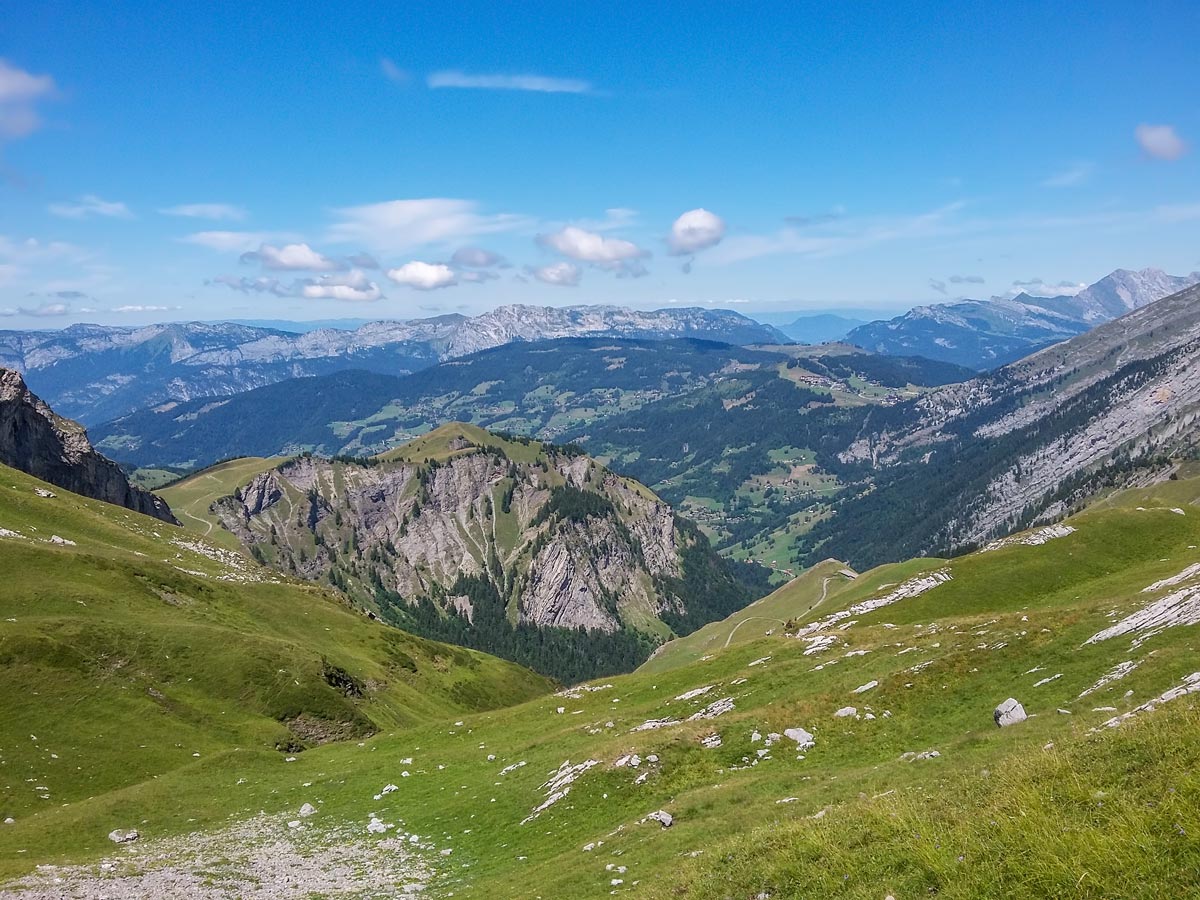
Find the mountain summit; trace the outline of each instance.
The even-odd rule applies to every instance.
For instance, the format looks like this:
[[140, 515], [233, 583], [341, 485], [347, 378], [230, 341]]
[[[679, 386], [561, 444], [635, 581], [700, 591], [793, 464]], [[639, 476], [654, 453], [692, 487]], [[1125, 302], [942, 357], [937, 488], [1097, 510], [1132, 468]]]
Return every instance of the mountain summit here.
[[1184, 276], [1171, 276], [1157, 269], [1149, 268], [1138, 271], [1118, 269], [1074, 295], [1036, 296], [1023, 292], [1011, 298], [995, 297], [989, 300], [963, 300], [915, 308], [892, 320], [869, 323], [849, 332], [847, 341], [875, 352], [897, 355], [918, 355], [983, 370], [1009, 363], [1051, 343], [1064, 340], [1200, 282], [1200, 271]]

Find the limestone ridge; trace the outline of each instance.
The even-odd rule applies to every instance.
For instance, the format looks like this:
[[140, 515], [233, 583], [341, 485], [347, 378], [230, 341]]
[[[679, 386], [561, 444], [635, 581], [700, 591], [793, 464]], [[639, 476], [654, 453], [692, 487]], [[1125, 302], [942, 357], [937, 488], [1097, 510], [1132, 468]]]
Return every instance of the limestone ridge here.
[[[442, 612], [478, 626], [482, 616], [509, 623], [609, 633], [631, 629], [665, 636], [687, 618], [716, 618], [728, 613], [705, 609], [706, 597], [684, 599], [682, 587], [688, 556], [717, 559], [705, 539], [648, 489], [613, 473], [575, 449], [496, 437], [481, 429], [455, 424], [439, 429], [423, 440], [367, 462], [300, 457], [261, 475], [215, 506], [221, 521], [263, 560], [308, 579], [328, 579], [354, 597], [376, 600], [390, 595], [411, 607], [429, 600]], [[480, 610], [481, 596], [493, 596], [503, 608]], [[484, 593], [466, 590], [469, 584], [490, 586]], [[725, 585], [744, 602], [731, 580]]]
[[1194, 456], [1200, 439], [1200, 287], [1193, 286], [977, 379], [937, 390], [915, 402], [913, 420], [896, 430], [857, 440], [841, 457], [869, 462], [880, 470], [930, 468], [951, 463], [981, 472], [969, 495], [946, 497], [955, 514], [946, 524], [941, 544], [958, 545], [981, 542], [1025, 524], [1052, 519], [1068, 511], [1071, 504], [1101, 483], [1095, 479], [1106, 472], [1145, 471], [1151, 480], [1166, 477], [1174, 468], [1162, 462], [1170, 457]]
[[159, 497], [131, 485], [119, 467], [93, 449], [82, 426], [53, 412], [51, 408], [27, 388], [20, 374], [0, 367], [0, 462], [77, 494], [128, 508], [172, 524], [178, 524], [167, 504]]

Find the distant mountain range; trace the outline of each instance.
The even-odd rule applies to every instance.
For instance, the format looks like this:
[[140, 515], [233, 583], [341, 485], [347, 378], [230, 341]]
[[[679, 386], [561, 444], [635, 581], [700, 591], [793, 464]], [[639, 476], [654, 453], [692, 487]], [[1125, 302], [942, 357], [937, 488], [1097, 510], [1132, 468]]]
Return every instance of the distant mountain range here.
[[[719, 410], [721, 400], [745, 391], [747, 382], [780, 383], [764, 390], [793, 405], [804, 396], [795, 390], [801, 370], [785, 368], [803, 348], [761, 349], [688, 339], [652, 341], [605, 337], [560, 339], [511, 343], [441, 363], [404, 377], [354, 370], [282, 381], [228, 397], [165, 402], [93, 427], [91, 433], [99, 448], [124, 464], [185, 469], [205, 466], [234, 455], [269, 456], [304, 452], [363, 455], [389, 449], [439, 424], [457, 420], [503, 431], [554, 439], [658, 403], [709, 389]], [[861, 402], [848, 383], [858, 377], [902, 392], [909, 384], [935, 385], [969, 378], [971, 371], [950, 364], [875, 355], [846, 346], [831, 348], [823, 363], [811, 361], [805, 376], [844, 393], [848, 402]], [[689, 412], [682, 426], [691, 431], [707, 423]]]
[[696, 338], [734, 344], [777, 343], [789, 341], [782, 332], [729, 310], [690, 308], [639, 311], [613, 306], [544, 307], [502, 306], [476, 317], [449, 315], [420, 320], [372, 322], [351, 331], [323, 329], [303, 334], [231, 323], [162, 324], [136, 328], [78, 324], [59, 331], [0, 331], [0, 365], [21, 372], [34, 389], [62, 413], [87, 424], [108, 420], [141, 408], [166, 402], [225, 396], [295, 377], [358, 369], [393, 375], [407, 374], [443, 361], [512, 342], [591, 336], [651, 339]]
[[1014, 297], [985, 300], [965, 300], [919, 307], [891, 320], [874, 322], [852, 329], [846, 337], [849, 342], [875, 352], [898, 355], [916, 355], [955, 363], [981, 371], [994, 368], [1025, 356], [1042, 347], [1069, 338], [1200, 282], [1200, 271], [1186, 276], [1170, 276], [1159, 270], [1150, 268], [1137, 271], [1119, 269], [1074, 295], [1044, 297], [1021, 293]]

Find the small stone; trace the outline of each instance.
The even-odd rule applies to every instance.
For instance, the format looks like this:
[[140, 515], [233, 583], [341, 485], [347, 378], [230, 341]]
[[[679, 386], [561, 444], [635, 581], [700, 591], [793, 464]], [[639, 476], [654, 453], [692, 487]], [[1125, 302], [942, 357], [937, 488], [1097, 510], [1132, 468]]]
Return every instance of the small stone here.
[[671, 827], [673, 823], [673, 816], [669, 813], [663, 810], [658, 810], [648, 815], [644, 821], [658, 821], [664, 829]]
[[111, 841], [120, 844], [133, 842], [138, 840], [140, 836], [138, 831], [133, 829], [126, 831], [118, 830], [111, 831], [108, 836]]
[[317, 809], [309, 803], [305, 802], [299, 810], [299, 814], [303, 819], [314, 815], [317, 811]]
[[797, 745], [797, 749], [806, 749], [815, 746], [815, 740], [813, 734], [802, 728], [798, 727], [785, 729], [784, 736], [795, 741]]
[[1072, 714], [1070, 710], [1063, 708], [1058, 708], [1057, 711], [1059, 714], [1068, 715]]
[[15, 819], [11, 817], [4, 818], [4, 825], [11, 825], [15, 824]]
[[857, 715], [857, 708], [852, 706], [849, 706], [838, 709], [834, 714], [834, 716], [840, 718], [852, 717]]

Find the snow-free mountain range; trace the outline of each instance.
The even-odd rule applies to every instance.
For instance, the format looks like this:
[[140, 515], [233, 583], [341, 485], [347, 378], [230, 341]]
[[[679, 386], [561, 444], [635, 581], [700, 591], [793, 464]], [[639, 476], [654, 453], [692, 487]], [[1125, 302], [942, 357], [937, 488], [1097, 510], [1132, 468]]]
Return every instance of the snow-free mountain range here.
[[887, 354], [912, 355], [953, 362], [978, 370], [990, 369], [1018, 359], [1041, 347], [1068, 338], [1199, 282], [1200, 271], [1184, 276], [1171, 276], [1157, 269], [1149, 268], [1138, 271], [1119, 269], [1077, 293], [1045, 297], [1024, 292], [1011, 297], [994, 297], [988, 300], [964, 300], [918, 307], [897, 318], [862, 325], [847, 332], [846, 340], [865, 349]]
[[55, 331], [0, 331], [0, 365], [20, 372], [58, 412], [92, 425], [164, 401], [228, 395], [294, 377], [323, 374], [355, 368], [393, 375], [404, 375], [436, 363], [516, 341], [595, 336], [655, 339], [694, 338], [737, 344], [788, 342], [784, 334], [728, 310], [688, 308], [640, 311], [611, 306], [555, 308], [511, 304], [471, 318], [457, 314], [410, 321], [377, 321], [352, 330], [323, 329], [303, 334], [225, 323], [184, 323], [129, 327], [78, 325]]

